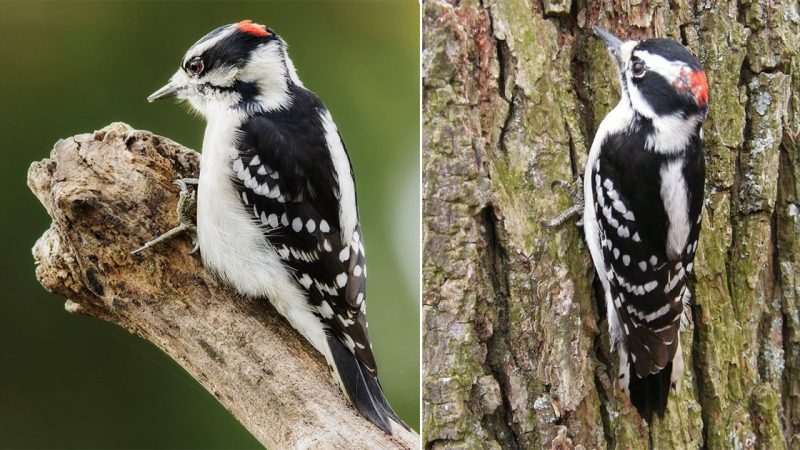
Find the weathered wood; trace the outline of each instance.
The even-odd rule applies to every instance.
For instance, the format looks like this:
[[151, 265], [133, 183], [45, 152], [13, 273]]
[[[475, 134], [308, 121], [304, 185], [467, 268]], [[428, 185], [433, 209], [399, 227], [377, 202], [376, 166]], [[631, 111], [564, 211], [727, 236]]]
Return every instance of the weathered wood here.
[[[797, 54], [800, 25], [798, 1], [624, 1], [429, 0], [423, 3], [423, 219], [424, 441], [427, 448], [527, 448], [583, 446], [587, 448], [800, 448], [800, 276], [800, 136], [800, 59]], [[579, 176], [597, 125], [618, 99], [616, 74], [603, 44], [591, 34], [591, 24], [598, 24], [625, 38], [668, 37], [686, 42], [707, 68], [711, 92], [710, 116], [705, 126], [708, 174], [703, 228], [696, 265], [696, 301], [691, 309], [695, 324], [682, 334], [687, 373], [681, 395], [672, 397], [666, 417], [647, 426], [614, 385], [616, 357], [609, 354], [604, 308], [592, 296], [593, 269], [579, 230], [568, 224], [557, 230], [542, 229], [539, 221], [554, 217], [568, 205], [568, 196], [550, 190], [550, 181]]]
[[52, 225], [34, 246], [37, 279], [50, 291], [67, 298], [66, 309], [110, 321], [150, 341], [176, 360], [229, 410], [266, 448], [418, 448], [419, 436], [401, 429], [393, 436], [387, 435], [364, 419], [351, 407], [333, 381], [323, 358], [262, 299], [245, 299], [221, 285], [204, 269], [197, 255], [191, 256], [189, 239], [179, 238], [133, 256], [130, 252], [176, 224], [177, 187], [171, 182], [177, 177], [197, 176], [199, 154], [165, 138], [117, 122], [95, 133], [78, 135], [58, 142], [48, 159], [32, 164], [28, 176], [28, 185], [52, 217]]

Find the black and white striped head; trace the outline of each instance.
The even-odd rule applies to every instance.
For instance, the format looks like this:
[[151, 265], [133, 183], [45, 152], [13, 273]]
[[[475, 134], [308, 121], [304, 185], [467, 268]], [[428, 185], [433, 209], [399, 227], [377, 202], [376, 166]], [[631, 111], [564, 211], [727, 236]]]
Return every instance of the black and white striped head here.
[[290, 84], [301, 85], [292, 62], [287, 54], [285, 43], [275, 32], [249, 20], [245, 20], [238, 23], [219, 27], [202, 38], [187, 51], [181, 62], [181, 66], [166, 85], [147, 98], [151, 101], [173, 97], [188, 101], [194, 109], [206, 116], [228, 112], [232, 109], [249, 113], [282, 108], [290, 104], [289, 90]]
[[616, 64], [620, 77], [623, 97], [629, 100], [631, 106], [638, 114], [649, 119], [654, 119], [670, 117], [698, 118], [698, 123], [703, 119], [707, 110], [708, 96], [708, 89], [705, 71], [696, 58], [681, 43], [668, 39], [649, 39], [641, 41], [622, 41], [611, 33], [597, 26], [592, 26], [595, 32], [605, 43]]

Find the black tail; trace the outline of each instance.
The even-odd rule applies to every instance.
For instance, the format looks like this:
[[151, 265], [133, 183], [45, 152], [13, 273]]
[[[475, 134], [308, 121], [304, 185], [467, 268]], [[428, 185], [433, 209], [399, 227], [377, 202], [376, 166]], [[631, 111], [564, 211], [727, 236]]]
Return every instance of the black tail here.
[[671, 360], [664, 369], [657, 373], [640, 379], [635, 372], [634, 365], [630, 363], [629, 384], [629, 390], [631, 403], [635, 406], [641, 416], [648, 424], [652, 422], [652, 417], [654, 412], [660, 417], [664, 416], [667, 405], [671, 382], [672, 366]]
[[347, 393], [353, 404], [364, 417], [383, 430], [391, 434], [390, 419], [408, 429], [407, 425], [399, 418], [388, 403], [377, 378], [372, 376], [368, 372], [358, 361], [353, 353], [336, 336], [328, 336], [328, 343], [330, 347], [332, 356]]

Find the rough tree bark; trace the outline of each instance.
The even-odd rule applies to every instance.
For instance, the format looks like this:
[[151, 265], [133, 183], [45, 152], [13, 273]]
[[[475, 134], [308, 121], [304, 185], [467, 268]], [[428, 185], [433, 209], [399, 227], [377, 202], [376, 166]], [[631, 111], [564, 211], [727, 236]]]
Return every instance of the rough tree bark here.
[[[800, 268], [800, 60], [797, 55], [800, 5], [795, 1], [586, 0], [426, 0], [423, 6], [423, 195], [423, 217], [424, 443], [429, 448], [699, 448], [800, 448], [800, 276], [795, 274]], [[593, 269], [580, 230], [569, 224], [556, 231], [541, 228], [540, 219], [553, 217], [568, 205], [567, 197], [548, 188], [552, 179], [571, 179], [580, 174], [597, 125], [618, 99], [616, 75], [602, 43], [591, 34], [591, 24], [598, 24], [625, 38], [670, 37], [686, 43], [706, 66], [711, 92], [710, 114], [705, 126], [708, 176], [703, 226], [696, 264], [696, 300], [691, 310], [695, 323], [681, 336], [688, 368], [682, 393], [671, 398], [666, 416], [649, 427], [620, 395], [612, 375], [617, 359], [609, 354], [606, 316], [592, 294]]]
[[58, 141], [49, 158], [30, 166], [28, 184], [53, 219], [52, 224], [32, 250], [37, 264], [36, 276], [47, 290], [67, 298], [66, 311], [90, 315], [117, 324], [157, 345], [196, 378], [267, 448], [416, 448], [420, 439], [415, 433], [402, 430], [390, 437], [361, 417], [349, 404], [333, 382], [323, 358], [282, 319], [264, 300], [246, 300], [214, 280], [204, 269], [197, 256], [188, 255], [191, 246], [187, 239], [180, 238], [133, 256], [129, 252], [176, 224], [177, 187], [171, 183], [177, 177], [197, 176], [199, 154], [172, 141], [117, 122], [97, 132]]

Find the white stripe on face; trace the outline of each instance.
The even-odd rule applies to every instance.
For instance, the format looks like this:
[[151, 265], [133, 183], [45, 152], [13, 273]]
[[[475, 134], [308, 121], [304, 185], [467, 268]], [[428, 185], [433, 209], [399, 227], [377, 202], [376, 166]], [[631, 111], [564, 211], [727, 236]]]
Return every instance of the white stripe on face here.
[[633, 53], [633, 56], [639, 58], [645, 62], [646, 70], [657, 73], [666, 79], [670, 84], [674, 84], [681, 76], [681, 72], [690, 68], [682, 61], [675, 61], [669, 60], [660, 55], [655, 54], [642, 50], [638, 50]]
[[[638, 58], [645, 62], [645, 70], [659, 75], [672, 85], [680, 82], [679, 80], [683, 74], [690, 68], [682, 61], [671, 61], [659, 55], [642, 50], [632, 52], [631, 58]], [[655, 119], [657, 115], [651, 105], [646, 101], [633, 81], [630, 69], [630, 59], [626, 61], [626, 69], [627, 90], [632, 104], [635, 110], [643, 116], [650, 119]]]
[[182, 68], [187, 61], [194, 57], [202, 55], [206, 51], [211, 48], [222, 40], [233, 34], [236, 30], [236, 25], [231, 25], [226, 29], [216, 35], [191, 47], [187, 52], [182, 61]]
[[619, 52], [623, 62], [625, 62], [625, 67], [627, 70], [627, 64], [631, 59], [634, 48], [639, 44], [639, 41], [629, 40], [631, 41], [626, 41], [621, 44], [619, 48]]

